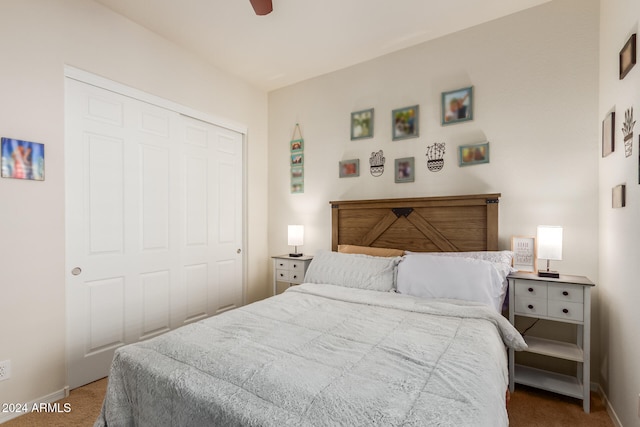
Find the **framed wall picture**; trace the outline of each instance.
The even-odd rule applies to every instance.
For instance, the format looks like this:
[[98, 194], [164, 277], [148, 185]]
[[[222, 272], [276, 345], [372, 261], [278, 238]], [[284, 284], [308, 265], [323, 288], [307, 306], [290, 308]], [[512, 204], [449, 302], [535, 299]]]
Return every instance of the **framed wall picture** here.
[[305, 140], [301, 139], [290, 140], [290, 149], [292, 154], [295, 153], [299, 153], [303, 152], [304, 148], [304, 141]]
[[304, 163], [304, 154], [302, 153], [293, 153], [295, 154], [291, 154], [291, 164], [292, 166], [297, 165], [303, 165]]
[[294, 194], [300, 194], [304, 193], [304, 182], [300, 180], [301, 181], [292, 181], [291, 184], [291, 193]]
[[473, 86], [442, 93], [441, 98], [442, 125], [447, 125], [454, 124], [466, 121], [473, 120]]
[[374, 125], [374, 109], [372, 108], [370, 109], [364, 110], [351, 113], [351, 140], [355, 140], [369, 138], [373, 137]]
[[626, 185], [624, 184], [613, 187], [612, 192], [612, 208], [622, 208], [626, 206]]
[[341, 178], [354, 177], [358, 177], [360, 173], [359, 163], [359, 159], [350, 159], [352, 160], [339, 161], [339, 177]]
[[291, 167], [291, 179], [294, 180], [299, 179], [303, 179], [304, 177], [304, 170], [303, 166], [293, 166], [295, 167]]
[[615, 111], [611, 111], [613, 112], [608, 113], [602, 124], [602, 157], [606, 157], [615, 151]]
[[636, 63], [636, 34], [633, 34], [629, 39], [619, 54], [619, 79], [622, 80], [629, 72], [633, 68]]
[[410, 138], [415, 138], [419, 136], [419, 105], [392, 110], [392, 140], [398, 140]]
[[409, 157], [407, 158], [403, 158], [395, 159], [395, 183], [400, 183], [415, 182], [415, 157]]
[[521, 272], [537, 272], [537, 255], [536, 238], [528, 236], [512, 236], [511, 245], [511, 249], [514, 253], [513, 264], [514, 268]]
[[490, 162], [489, 142], [485, 142], [485, 143], [469, 145], [462, 145], [458, 147], [459, 151], [459, 167], [466, 166], [486, 163]]
[[1, 158], [1, 177], [8, 178], [43, 181], [44, 179], [44, 163], [45, 159], [44, 144], [8, 138], [1, 138], [0, 142]]

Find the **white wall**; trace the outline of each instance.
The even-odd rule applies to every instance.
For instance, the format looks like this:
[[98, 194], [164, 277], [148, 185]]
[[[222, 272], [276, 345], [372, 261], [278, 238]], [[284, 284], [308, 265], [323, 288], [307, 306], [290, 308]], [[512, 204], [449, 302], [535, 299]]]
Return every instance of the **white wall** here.
[[[563, 225], [564, 229], [564, 260], [552, 264], [563, 273], [585, 275], [596, 281], [598, 276], [598, 186], [597, 177], [599, 117], [598, 112], [598, 0], [557, 0], [547, 4], [336, 72], [271, 92], [269, 98], [269, 249], [271, 255], [287, 252], [286, 224], [300, 223], [306, 225], [304, 253], [330, 248], [330, 200], [381, 198], [500, 192], [500, 247], [509, 249], [511, 235], [535, 235], [537, 224]], [[464, 87], [474, 85], [475, 117], [473, 121], [444, 127], [440, 125], [440, 92]], [[289, 192], [289, 142], [296, 122], [300, 123], [305, 141], [305, 193], [297, 195]], [[391, 109], [420, 104], [420, 138], [391, 141]], [[457, 145], [487, 141], [491, 144], [491, 164], [459, 168], [457, 158]], [[350, 112], [375, 107], [375, 138], [350, 142]], [[416, 162], [416, 182], [395, 185], [392, 171], [395, 158], [412, 156]], [[426, 148], [435, 142], [446, 142], [445, 168], [434, 174], [426, 169]], [[359, 178], [338, 178], [338, 161], [360, 158], [361, 174]], [[375, 178], [368, 171], [370, 153], [383, 149], [387, 168], [381, 177]], [[598, 331], [596, 326], [592, 337], [597, 344]], [[594, 345], [593, 357], [597, 360], [598, 345]], [[594, 319], [597, 319], [597, 306], [594, 302]]]
[[44, 143], [46, 152], [46, 180], [42, 182], [0, 179], [0, 360], [12, 359], [12, 379], [0, 383], [0, 402], [26, 402], [60, 391], [66, 384], [65, 358], [64, 157], [64, 65], [68, 64], [215, 116], [246, 125], [249, 130], [248, 152], [249, 246], [246, 251], [249, 260], [248, 301], [267, 297], [268, 279], [267, 225], [265, 213], [267, 206], [267, 95], [203, 62], [188, 52], [91, 1], [81, 0], [3, 0], [0, 4], [0, 51], [3, 57], [0, 72], [0, 135]]
[[[616, 116], [615, 152], [605, 158], [599, 156], [600, 268], [601, 353], [600, 376], [602, 385], [621, 424], [625, 426], [640, 426], [640, 419], [637, 414], [640, 389], [640, 309], [640, 287], [637, 280], [640, 275], [640, 222], [640, 206], [639, 163], [640, 147], [638, 141], [640, 126], [635, 126], [632, 156], [625, 157], [622, 131], [625, 109], [633, 107], [636, 121], [640, 115], [640, 66], [636, 65], [623, 80], [619, 80], [618, 61], [620, 51], [630, 36], [639, 31], [640, 3], [636, 0], [607, 0], [601, 2], [600, 17], [600, 97], [598, 123], [602, 120], [611, 109], [615, 108]], [[611, 187], [626, 183], [627, 204], [623, 209], [611, 209]]]

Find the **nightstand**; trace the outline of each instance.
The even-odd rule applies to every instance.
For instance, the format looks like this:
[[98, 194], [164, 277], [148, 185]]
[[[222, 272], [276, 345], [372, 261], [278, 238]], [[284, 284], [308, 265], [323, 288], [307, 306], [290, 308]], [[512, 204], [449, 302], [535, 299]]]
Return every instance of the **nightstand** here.
[[306, 272], [313, 257], [311, 256], [292, 257], [288, 255], [272, 256], [274, 262], [273, 269], [274, 273], [273, 280], [273, 294], [276, 295], [277, 291], [277, 282], [281, 282], [288, 283], [290, 286], [302, 283]]
[[554, 392], [583, 400], [583, 409], [587, 414], [590, 410], [590, 339], [591, 305], [590, 291], [594, 285], [588, 278], [581, 276], [560, 275], [559, 279], [539, 277], [532, 273], [513, 273], [508, 276], [509, 286], [509, 321], [515, 325], [515, 316], [520, 316], [574, 324], [578, 325], [576, 343], [559, 341], [528, 335], [524, 337], [529, 347], [528, 352], [577, 362], [576, 375], [570, 376], [515, 364], [515, 353], [513, 349], [509, 349], [509, 390], [513, 392], [515, 383], [526, 385]]

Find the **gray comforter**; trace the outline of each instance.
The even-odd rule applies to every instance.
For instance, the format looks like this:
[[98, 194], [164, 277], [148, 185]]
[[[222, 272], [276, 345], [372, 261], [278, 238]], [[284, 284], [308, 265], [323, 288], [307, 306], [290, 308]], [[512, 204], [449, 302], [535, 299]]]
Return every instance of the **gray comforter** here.
[[106, 397], [96, 426], [388, 426], [403, 425], [426, 426], [506, 426], [505, 392], [508, 384], [505, 345], [520, 349], [527, 347], [521, 337], [504, 318], [487, 307], [470, 304], [428, 300], [395, 294], [323, 285], [307, 284], [291, 288], [283, 294], [186, 326], [150, 340], [120, 348], [114, 356]]

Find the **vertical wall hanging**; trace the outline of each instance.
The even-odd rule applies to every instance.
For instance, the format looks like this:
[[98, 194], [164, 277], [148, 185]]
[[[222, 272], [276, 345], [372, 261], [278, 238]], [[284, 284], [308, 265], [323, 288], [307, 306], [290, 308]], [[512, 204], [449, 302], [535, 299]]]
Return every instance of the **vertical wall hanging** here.
[[290, 160], [291, 164], [290, 175], [291, 184], [290, 186], [292, 194], [297, 194], [304, 193], [304, 142], [299, 124], [296, 123], [290, 143]]
[[426, 152], [428, 170], [432, 172], [436, 172], [441, 171], [444, 165], [445, 143], [435, 143], [432, 145], [427, 147], [427, 154]]
[[383, 150], [379, 150], [378, 152], [372, 152], [369, 160], [370, 164], [370, 173], [375, 177], [381, 176], [384, 172], [384, 165], [386, 160], [384, 156]]
[[625, 111], [625, 119], [622, 127], [622, 131], [624, 136], [625, 156], [629, 158], [632, 154], [633, 136], [633, 130], [635, 123], [633, 119], [633, 107], [631, 107]]

